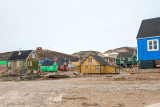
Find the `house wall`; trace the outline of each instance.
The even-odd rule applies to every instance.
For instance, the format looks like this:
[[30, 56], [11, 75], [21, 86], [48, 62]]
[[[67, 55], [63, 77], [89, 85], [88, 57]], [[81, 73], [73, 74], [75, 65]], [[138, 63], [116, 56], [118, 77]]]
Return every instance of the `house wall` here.
[[[20, 73], [21, 70], [25, 70], [27, 68], [26, 65], [26, 60], [14, 60], [10, 61], [11, 60], [7, 61], [11, 63], [11, 66], [7, 66], [8, 69], [11, 74], [15, 74]], [[16, 63], [20, 62], [20, 65], [19, 65]]]
[[[39, 61], [37, 56], [36, 55], [34, 51], [29, 55], [29, 56], [27, 60], [27, 69], [30, 70], [38, 70], [39, 68]], [[29, 61], [32, 61], [32, 66], [30, 66], [28, 65]], [[32, 53], [34, 53], [35, 54], [35, 58], [32, 58]]]
[[77, 62], [72, 62], [73, 65], [78, 66], [80, 65], [81, 61], [80, 60]]
[[159, 43], [158, 41], [159, 45], [158, 43], [160, 49], [160, 37], [156, 37], [154, 38], [149, 38], [141, 39], [137, 39], [137, 45], [138, 49], [137, 47], [138, 51], [138, 61], [147, 60], [160, 60], [160, 50], [156, 51], [148, 51], [147, 40], [149, 40], [158, 39]]
[[104, 70], [102, 70], [102, 73], [119, 73], [119, 68], [115, 68], [110, 66], [103, 66]]
[[[128, 57], [124, 58], [124, 60], [123, 61], [127, 64], [129, 65], [134, 64], [136, 65], [137, 63], [137, 56], [133, 56], [133, 57], [126, 58]], [[116, 64], [118, 65], [122, 64], [122, 60], [121, 62], [120, 58], [116, 58]], [[127, 60], [130, 58], [132, 58], [132, 61]]]
[[[81, 65], [81, 73], [100, 73], [100, 64], [91, 56], [89, 56]], [[90, 58], [92, 58], [92, 62], [88, 62], [89, 57]], [[96, 70], [96, 66], [99, 66], [99, 70]], [[88, 69], [85, 69], [85, 66], [88, 66]]]

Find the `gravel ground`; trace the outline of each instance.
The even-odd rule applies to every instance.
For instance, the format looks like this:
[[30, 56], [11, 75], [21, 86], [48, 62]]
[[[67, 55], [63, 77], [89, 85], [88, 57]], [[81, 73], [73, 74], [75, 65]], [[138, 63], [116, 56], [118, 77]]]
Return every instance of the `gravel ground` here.
[[[28, 81], [16, 81], [4, 82], [0, 82], [0, 107], [88, 107], [92, 106], [103, 107], [146, 107], [153, 104], [160, 103], [160, 73], [150, 73], [132, 74], [122, 73], [122, 75], [113, 76], [103, 75], [104, 76], [98, 75], [83, 77], [71, 78], [55, 80]], [[138, 79], [141, 77], [143, 79]]]

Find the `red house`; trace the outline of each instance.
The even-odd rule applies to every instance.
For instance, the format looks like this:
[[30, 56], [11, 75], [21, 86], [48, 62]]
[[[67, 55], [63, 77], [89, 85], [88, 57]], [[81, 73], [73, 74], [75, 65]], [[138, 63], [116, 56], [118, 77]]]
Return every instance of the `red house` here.
[[57, 62], [59, 72], [60, 71], [67, 71], [68, 65], [66, 62]]

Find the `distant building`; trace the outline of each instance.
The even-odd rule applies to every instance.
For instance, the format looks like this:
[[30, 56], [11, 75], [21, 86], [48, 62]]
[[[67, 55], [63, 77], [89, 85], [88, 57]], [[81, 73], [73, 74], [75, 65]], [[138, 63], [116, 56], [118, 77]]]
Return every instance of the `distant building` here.
[[42, 50], [42, 47], [37, 47], [36, 50]]
[[56, 61], [44, 61], [41, 66], [41, 71], [53, 71], [57, 72], [58, 68]]
[[127, 67], [126, 68], [131, 65], [137, 65], [137, 55], [136, 51], [131, 51], [127, 52], [119, 52], [117, 57], [116, 60], [116, 64], [119, 65]]

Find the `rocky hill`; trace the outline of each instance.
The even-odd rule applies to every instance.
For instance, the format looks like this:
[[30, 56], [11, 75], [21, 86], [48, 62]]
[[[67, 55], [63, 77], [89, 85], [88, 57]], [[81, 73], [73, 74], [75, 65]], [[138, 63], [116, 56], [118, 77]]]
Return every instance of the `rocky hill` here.
[[63, 53], [49, 50], [36, 50], [37, 56], [38, 54], [39, 59], [48, 59], [46, 58], [53, 59], [54, 57], [61, 58], [76, 58], [76, 57]]
[[[41, 50], [37, 51], [36, 49], [37, 56], [38, 54], [39, 59], [49, 59], [47, 58], [52, 59], [54, 59], [54, 57], [61, 58], [76, 58], [76, 57], [66, 54], [59, 52], [48, 50]], [[0, 53], [0, 60], [7, 60], [9, 58], [12, 53], [13, 52], [6, 52], [4, 53]]]
[[137, 48], [135, 47], [122, 47], [118, 48], [110, 50], [104, 52], [103, 55], [107, 57], [111, 57], [116, 58], [119, 52], [124, 52], [133, 51], [137, 51]]
[[0, 53], [0, 60], [7, 60], [9, 58], [12, 53], [13, 52], [6, 52], [4, 53]]
[[103, 53], [96, 51], [82, 51], [74, 53], [73, 52], [72, 56], [80, 58], [82, 57], [85, 58], [90, 55], [97, 55], [103, 57], [104, 57]]

